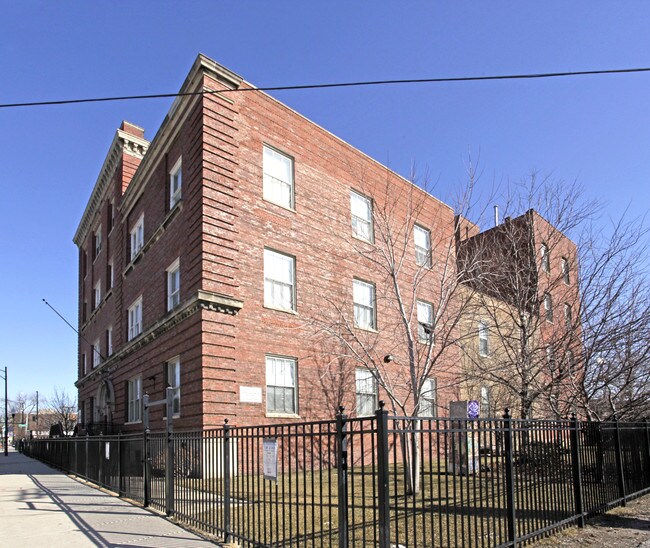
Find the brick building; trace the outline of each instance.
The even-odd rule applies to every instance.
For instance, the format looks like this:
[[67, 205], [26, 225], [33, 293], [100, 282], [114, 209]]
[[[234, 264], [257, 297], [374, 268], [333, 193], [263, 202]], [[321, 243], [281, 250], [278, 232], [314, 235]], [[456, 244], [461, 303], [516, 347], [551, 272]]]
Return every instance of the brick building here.
[[[329, 306], [350, 309], [352, 332], [373, 337], [373, 350], [379, 357], [397, 351], [392, 328], [400, 322], [388, 300], [381, 297], [386, 276], [370, 255], [375, 241], [375, 210], [388, 209], [396, 219], [408, 219], [408, 245], [404, 245], [404, 280], [417, 279], [423, 268], [449, 259], [437, 241], [454, 242], [455, 215], [451, 208], [203, 55], [198, 56], [180, 92], [218, 91], [178, 97], [151, 143], [144, 138], [144, 129], [123, 121], [111, 145], [74, 238], [79, 250], [79, 347], [78, 379], [80, 422], [128, 430], [141, 428], [141, 397], [146, 392], [158, 399], [168, 384], [175, 388], [175, 427], [197, 428], [221, 425], [225, 416], [240, 424], [332, 416], [332, 400], [321, 382], [323, 366], [316, 337]], [[376, 405], [378, 387], [363, 371], [355, 368], [337, 401], [362, 414]], [[416, 326], [430, 324], [436, 299], [435, 278], [411, 302]], [[429, 381], [430, 412], [443, 412], [449, 401], [460, 397], [458, 382], [448, 382], [434, 394], [436, 379]], [[461, 351], [450, 347], [438, 361], [441, 378], [455, 376]], [[415, 220], [408, 205], [414, 195], [419, 203]], [[162, 410], [153, 410], [152, 422], [161, 426]], [[386, 365], [399, 373], [399, 363]]]

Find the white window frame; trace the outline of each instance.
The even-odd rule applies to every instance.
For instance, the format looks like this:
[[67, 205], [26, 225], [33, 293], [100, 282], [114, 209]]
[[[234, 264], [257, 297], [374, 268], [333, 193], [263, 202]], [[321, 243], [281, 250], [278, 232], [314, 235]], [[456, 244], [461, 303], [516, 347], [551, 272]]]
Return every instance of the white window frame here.
[[431, 249], [431, 234], [429, 230], [416, 224], [413, 230], [416, 261], [417, 265], [429, 268], [432, 266]]
[[93, 236], [94, 253], [93, 262], [96, 260], [100, 253], [102, 248], [102, 225], [100, 224], [94, 233]]
[[[353, 281], [353, 300], [354, 324], [357, 328], [371, 331], [375, 331], [377, 327], [376, 296], [376, 288], [374, 284], [366, 281], [355, 278]], [[368, 290], [370, 291], [370, 303], [361, 301], [362, 294]]]
[[180, 304], [180, 259], [178, 258], [166, 269], [167, 279], [167, 311], [170, 311]]
[[169, 189], [170, 201], [169, 206], [170, 210], [174, 208], [178, 202], [180, 202], [182, 195], [182, 157], [179, 158], [170, 171], [169, 178]]
[[[296, 415], [298, 412], [298, 399], [297, 395], [298, 381], [298, 377], [297, 358], [273, 355], [266, 355], [266, 413], [271, 414]], [[271, 404], [276, 401], [276, 397], [271, 397], [271, 393], [275, 394], [276, 389], [283, 391], [282, 402], [289, 402], [288, 406], [285, 404], [282, 408]], [[287, 393], [290, 397], [287, 401]], [[286, 370], [288, 367], [288, 375]]]
[[141, 422], [142, 404], [142, 379], [141, 374], [128, 380], [127, 385], [127, 423], [136, 423]]
[[[350, 194], [351, 220], [352, 234], [355, 238], [369, 242], [374, 242], [373, 209], [373, 203], [370, 198], [351, 189]], [[361, 210], [362, 204], [365, 204], [365, 212]]]
[[429, 302], [417, 300], [416, 302], [418, 330], [418, 340], [423, 343], [434, 343], [434, 314], [433, 305]]
[[369, 416], [373, 415], [377, 409], [378, 401], [377, 384], [376, 379], [372, 372], [368, 369], [358, 367], [355, 371], [355, 391], [356, 413], [358, 417]]
[[100, 340], [98, 339], [93, 342], [92, 348], [92, 365], [93, 369], [97, 367], [101, 364], [101, 353]]
[[546, 345], [546, 356], [547, 364], [550, 370], [554, 372], [556, 365], [556, 361], [555, 350], [553, 346], [552, 345], [548, 345], [547, 347]]
[[106, 351], [107, 357], [110, 357], [113, 353], [113, 339], [112, 332], [113, 330], [112, 325], [107, 328], [106, 333], [106, 337], [107, 347]]
[[142, 213], [134, 225], [130, 232], [130, 240], [131, 244], [130, 255], [130, 259], [134, 260], [143, 247], [144, 245], [144, 213]]
[[480, 357], [485, 357], [489, 356], [489, 324], [485, 321], [482, 320], [478, 322], [478, 349]]
[[420, 402], [418, 415], [422, 417], [437, 417], [437, 382], [435, 378], [427, 378], [424, 379], [420, 395]]
[[570, 271], [569, 262], [567, 258], [562, 256], [561, 261], [561, 268], [563, 280], [566, 285], [570, 285]]
[[130, 341], [134, 339], [142, 333], [142, 313], [143, 299], [141, 295], [128, 309], [128, 339], [126, 340]]
[[540, 247], [540, 253], [541, 267], [544, 272], [550, 273], [550, 253], [548, 245], [546, 243], [542, 243]]
[[[263, 199], [285, 208], [293, 210], [294, 206], [294, 159], [290, 156], [268, 145], [263, 145]], [[274, 165], [279, 162], [282, 164], [282, 169], [274, 169]]]
[[[270, 249], [264, 247], [264, 306], [270, 308], [278, 310], [296, 312], [296, 260], [293, 256]], [[288, 270], [288, 276], [280, 277], [274, 270], [274, 262], [277, 266], [277, 261], [282, 261], [285, 267], [290, 266]]]
[[179, 417], [181, 413], [181, 380], [180, 382], [181, 369], [180, 356], [176, 356], [166, 363], [167, 373], [167, 386], [173, 388], [173, 402], [172, 409], [174, 418]]
[[567, 331], [571, 330], [573, 325], [572, 322], [572, 308], [570, 304], [566, 303], [564, 305], [564, 309], [565, 327]]
[[101, 279], [96, 282], [93, 288], [93, 310], [97, 309], [99, 306], [101, 302]]
[[545, 313], [545, 318], [547, 322], [553, 323], [554, 318], [553, 307], [552, 297], [550, 293], [546, 292], [544, 295], [543, 301]]

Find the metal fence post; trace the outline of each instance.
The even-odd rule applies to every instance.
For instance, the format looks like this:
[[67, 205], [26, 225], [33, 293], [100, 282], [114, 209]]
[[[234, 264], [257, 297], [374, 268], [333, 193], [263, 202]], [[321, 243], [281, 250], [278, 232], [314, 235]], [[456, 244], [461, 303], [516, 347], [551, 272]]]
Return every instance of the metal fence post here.
[[646, 455], [644, 471], [644, 484], [646, 488], [650, 485], [650, 423], [647, 417], [644, 420], [645, 429], [646, 445]]
[[117, 467], [118, 485], [117, 483], [118, 489], [118, 495], [123, 496], [122, 466], [122, 447], [121, 434], [122, 433], [118, 432], [117, 437]]
[[150, 477], [149, 470], [150, 454], [149, 441], [148, 437], [149, 433], [149, 394], [144, 394], [142, 401], [142, 406], [141, 410], [143, 422], [143, 506], [148, 507], [150, 503]]
[[506, 509], [507, 521], [508, 539], [514, 548], [517, 542], [516, 531], [516, 512], [514, 499], [515, 495], [513, 473], [513, 438], [512, 419], [510, 415], [510, 411], [507, 407], [503, 416], [503, 429], [505, 468], [506, 490]]
[[175, 463], [174, 460], [173, 434], [173, 410], [174, 388], [166, 387], [166, 442], [167, 442], [165, 479], [166, 487], [166, 516], [172, 516], [174, 512], [174, 499], [175, 495], [174, 474]]
[[390, 512], [389, 489], [389, 476], [388, 467], [389, 459], [388, 436], [388, 423], [387, 418], [388, 412], [384, 410], [384, 401], [379, 401], [379, 408], [376, 412], [377, 442], [377, 466], [378, 470], [377, 477], [378, 486], [379, 522], [379, 548], [390, 548]]
[[230, 432], [231, 427], [228, 423], [228, 418], [224, 419], [223, 440], [223, 456], [224, 494], [224, 526], [225, 536], [224, 541], [226, 545], [232, 542], [231, 520], [231, 483], [230, 442], [231, 435]]
[[621, 506], [626, 507], [626, 501], [625, 482], [623, 464], [621, 443], [620, 436], [620, 431], [618, 418], [615, 415], [614, 419], [615, 425], [615, 440], [616, 461], [619, 497], [622, 499]]
[[344, 406], [339, 406], [339, 412], [336, 416], [336, 437], [337, 457], [336, 461], [338, 484], [338, 526], [339, 548], [347, 548], [348, 544], [348, 488], [347, 437], [347, 415], [344, 414]]
[[580, 443], [579, 430], [580, 426], [575, 413], [572, 413], [570, 424], [570, 438], [572, 462], [575, 511], [577, 518], [577, 523], [579, 528], [583, 528], [585, 524], [585, 519], [583, 507], [583, 498], [581, 468]]

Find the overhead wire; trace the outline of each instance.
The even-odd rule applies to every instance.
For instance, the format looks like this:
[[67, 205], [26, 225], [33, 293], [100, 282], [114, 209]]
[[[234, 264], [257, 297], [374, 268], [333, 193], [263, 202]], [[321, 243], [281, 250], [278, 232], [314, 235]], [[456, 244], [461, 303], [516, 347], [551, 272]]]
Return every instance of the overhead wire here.
[[51, 106], [118, 101], [154, 99], [190, 96], [263, 91], [267, 92], [276, 91], [323, 89], [351, 87], [415, 84], [510, 80], [537, 79], [615, 74], [625, 74], [650, 72], [650, 67], [641, 67], [637, 68], [610, 69], [583, 71], [575, 71], [540, 73], [515, 74], [476, 76], [446, 77], [411, 79], [398, 79], [311, 84], [255, 87], [218, 90], [203, 90], [191, 92], [164, 93], [84, 98], [8, 103], [0, 103], [0, 108], [9, 108]]

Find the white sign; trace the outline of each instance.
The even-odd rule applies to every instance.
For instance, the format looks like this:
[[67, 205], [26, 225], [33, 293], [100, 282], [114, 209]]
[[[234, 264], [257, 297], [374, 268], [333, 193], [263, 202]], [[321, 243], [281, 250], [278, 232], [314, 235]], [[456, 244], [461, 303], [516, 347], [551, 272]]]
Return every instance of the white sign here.
[[110, 460], [110, 442], [106, 442], [105, 445], [105, 456], [106, 460]]
[[240, 402], [247, 403], [262, 403], [262, 388], [258, 387], [240, 386]]
[[277, 482], [277, 439], [273, 438], [264, 438], [263, 443], [263, 475], [265, 479]]

